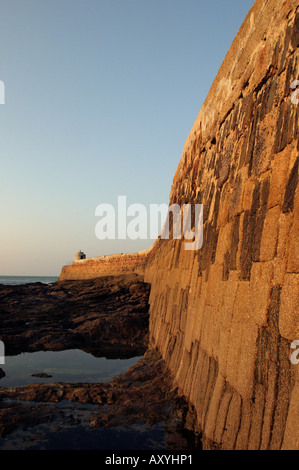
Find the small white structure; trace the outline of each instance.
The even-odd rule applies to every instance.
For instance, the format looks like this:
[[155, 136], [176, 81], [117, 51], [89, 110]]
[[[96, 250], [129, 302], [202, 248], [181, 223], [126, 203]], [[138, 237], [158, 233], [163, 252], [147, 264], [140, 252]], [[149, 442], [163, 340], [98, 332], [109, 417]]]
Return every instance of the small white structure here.
[[5, 364], [5, 347], [3, 341], [0, 340], [0, 364]]
[[81, 259], [86, 259], [86, 256], [81, 250], [75, 254], [74, 261], [83, 260]]

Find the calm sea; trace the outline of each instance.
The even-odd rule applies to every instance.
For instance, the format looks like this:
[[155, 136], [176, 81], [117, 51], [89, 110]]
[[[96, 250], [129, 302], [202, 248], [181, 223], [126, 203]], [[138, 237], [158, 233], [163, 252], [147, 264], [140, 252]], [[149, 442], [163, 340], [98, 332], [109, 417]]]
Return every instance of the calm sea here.
[[0, 276], [0, 284], [9, 285], [18, 285], [32, 283], [40, 282], [46, 284], [55, 283], [58, 279], [58, 277], [48, 276]]

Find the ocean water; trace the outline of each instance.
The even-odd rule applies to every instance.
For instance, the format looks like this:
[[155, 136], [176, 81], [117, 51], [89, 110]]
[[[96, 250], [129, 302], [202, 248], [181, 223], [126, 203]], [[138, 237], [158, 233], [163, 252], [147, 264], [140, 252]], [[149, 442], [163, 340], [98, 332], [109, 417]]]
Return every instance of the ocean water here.
[[49, 276], [0, 276], [0, 284], [7, 285], [20, 285], [24, 284], [40, 282], [46, 284], [55, 283], [58, 279], [58, 275], [57, 277]]

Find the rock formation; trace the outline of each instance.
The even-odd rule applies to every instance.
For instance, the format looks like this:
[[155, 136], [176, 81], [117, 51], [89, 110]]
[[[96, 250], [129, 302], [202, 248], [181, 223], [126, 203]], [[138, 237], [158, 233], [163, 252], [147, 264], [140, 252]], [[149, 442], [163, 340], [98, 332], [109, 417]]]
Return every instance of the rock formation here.
[[47, 350], [55, 351], [78, 348], [99, 357], [101, 356], [123, 358], [143, 355], [147, 348], [148, 340], [148, 306], [149, 286], [144, 283], [142, 278], [132, 274], [125, 276], [110, 276], [99, 279], [76, 281], [68, 281], [51, 284], [34, 283], [25, 285], [6, 286], [0, 284], [0, 324], [1, 338], [5, 344], [7, 356], [28, 352]]
[[[160, 352], [173, 376], [179, 392], [189, 402], [189, 424], [202, 433], [204, 449], [299, 449], [299, 366], [290, 363], [291, 342], [299, 339], [298, 291], [299, 254], [298, 249], [299, 210], [298, 177], [298, 121], [299, 107], [294, 91], [294, 83], [299, 77], [299, 13], [298, 0], [257, 0], [248, 14], [222, 64], [185, 144], [170, 192], [170, 204], [201, 203], [204, 207], [204, 235], [202, 248], [197, 251], [185, 251], [182, 240], [159, 240], [146, 256], [144, 267], [145, 281], [151, 284], [150, 305], [150, 348]], [[74, 272], [75, 266], [67, 269]]]

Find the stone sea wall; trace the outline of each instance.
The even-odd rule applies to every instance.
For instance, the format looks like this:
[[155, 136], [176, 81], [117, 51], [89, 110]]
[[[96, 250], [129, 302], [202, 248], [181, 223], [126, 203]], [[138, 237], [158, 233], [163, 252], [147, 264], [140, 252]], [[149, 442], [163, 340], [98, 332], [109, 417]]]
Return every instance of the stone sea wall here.
[[140, 275], [144, 275], [146, 256], [145, 254], [119, 254], [93, 258], [88, 258], [76, 261], [74, 261], [72, 265], [63, 266], [61, 273], [59, 277], [59, 281], [70, 280], [76, 280], [91, 279], [106, 276], [112, 276], [124, 274], [130, 274], [135, 273]]
[[156, 242], [152, 247], [148, 250], [141, 251], [136, 253], [126, 254], [117, 254], [83, 259], [74, 261], [72, 265], [63, 266], [61, 273], [59, 277], [59, 281], [92, 279], [100, 277], [133, 274], [137, 274], [144, 277], [145, 267], [149, 252], [155, 251]]
[[161, 240], [158, 249], [148, 257], [144, 281], [151, 283], [150, 306], [150, 348], [157, 348], [168, 365], [180, 393], [185, 396], [190, 405], [189, 422], [203, 434], [204, 449], [278, 449], [299, 448], [299, 367], [290, 361], [292, 340], [299, 340], [298, 283], [299, 261], [298, 240], [299, 218], [298, 167], [299, 160], [298, 131], [299, 104], [295, 102], [291, 83], [299, 78], [299, 17], [298, 0], [257, 0], [244, 21], [218, 73], [187, 140], [171, 188], [170, 203], [202, 203], [204, 207], [203, 247], [197, 251], [186, 251], [181, 240]]
[[299, 78], [299, 15], [298, 0], [257, 0], [248, 14], [222, 64], [185, 144], [170, 192], [170, 204], [199, 203], [204, 207], [203, 247], [197, 251], [186, 251], [182, 240], [157, 240], [153, 248], [144, 254], [88, 259], [63, 268], [60, 279], [79, 279], [139, 271], [151, 285], [150, 304], [150, 349], [157, 349], [165, 360], [180, 394], [185, 396], [190, 406], [187, 422], [202, 434], [204, 449], [299, 449], [299, 366], [291, 362], [291, 343], [299, 338], [299, 253], [298, 248], [299, 212], [298, 176], [299, 156], [299, 109], [292, 83]]

